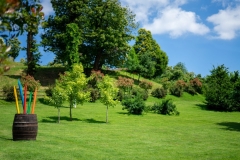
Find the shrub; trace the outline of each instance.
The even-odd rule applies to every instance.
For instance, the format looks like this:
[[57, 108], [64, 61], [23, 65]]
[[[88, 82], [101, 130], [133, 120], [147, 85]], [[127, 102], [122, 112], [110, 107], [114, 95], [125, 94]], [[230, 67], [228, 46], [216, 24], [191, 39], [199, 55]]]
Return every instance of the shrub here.
[[159, 114], [168, 115], [178, 115], [181, 113], [179, 112], [178, 112], [175, 104], [173, 104], [173, 101], [169, 99], [165, 100], [164, 100], [160, 103], [155, 103], [152, 108], [152, 111]]
[[153, 85], [152, 83], [144, 80], [140, 82], [139, 86], [145, 90], [152, 89]]
[[123, 89], [125, 91], [130, 91], [130, 90], [132, 87], [134, 83], [134, 80], [132, 79], [119, 76], [117, 82], [117, 86], [121, 89]]
[[52, 97], [52, 94], [54, 86], [50, 85], [52, 86], [48, 86], [48, 87], [45, 91], [45, 92], [48, 97]]
[[89, 88], [89, 90], [88, 90], [90, 93], [90, 102], [96, 102], [96, 101], [100, 96], [99, 90], [96, 88]]
[[8, 84], [6, 85], [2, 88], [3, 90], [3, 94], [5, 98], [6, 101], [15, 101], [14, 91], [14, 87]]
[[177, 82], [176, 80], [176, 83], [170, 87], [170, 94], [180, 97], [182, 96], [183, 92], [186, 87], [186, 83], [182, 80], [178, 80]]
[[138, 96], [144, 100], [145, 102], [148, 98], [148, 92], [147, 91], [140, 88], [133, 88], [132, 91], [132, 95], [137, 96]]
[[197, 93], [194, 88], [190, 85], [188, 85], [185, 90], [187, 92], [192, 95], [198, 94]]
[[164, 98], [167, 94], [167, 90], [163, 88], [157, 88], [153, 90], [151, 94], [153, 97], [160, 98]]
[[45, 95], [43, 99], [40, 101], [44, 104], [49, 105], [53, 105], [53, 101], [52, 101], [51, 97]]
[[21, 82], [23, 85], [23, 86], [27, 85], [27, 89], [28, 91], [32, 91], [33, 93], [34, 90], [39, 88], [40, 86], [40, 82], [39, 81], [34, 79], [34, 77], [31, 77], [33, 76], [23, 74], [21, 78]]
[[92, 70], [91, 72], [91, 76], [88, 82], [89, 86], [90, 84], [92, 88], [93, 86], [93, 88], [97, 87], [97, 82], [101, 81], [103, 79], [104, 75], [100, 70], [98, 71], [96, 71]]
[[121, 89], [119, 89], [117, 95], [117, 99], [120, 101], [122, 101], [125, 95], [123, 90]]
[[124, 106], [123, 109], [127, 109], [130, 114], [134, 114], [138, 115], [142, 114], [142, 113], [144, 110], [146, 106], [145, 103], [141, 97], [142, 96], [136, 95], [138, 96], [125, 96], [123, 100], [122, 101], [122, 105]]
[[200, 78], [195, 78], [190, 81], [190, 85], [196, 92], [201, 94], [202, 92], [202, 82], [198, 79]]

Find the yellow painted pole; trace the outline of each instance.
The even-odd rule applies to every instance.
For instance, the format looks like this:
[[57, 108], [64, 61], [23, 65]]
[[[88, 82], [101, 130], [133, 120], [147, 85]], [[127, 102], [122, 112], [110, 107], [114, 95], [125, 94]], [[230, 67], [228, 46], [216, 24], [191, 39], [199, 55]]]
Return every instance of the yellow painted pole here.
[[14, 92], [16, 105], [17, 114], [21, 114], [20, 113], [18, 102], [18, 99], [16, 89], [15, 85], [14, 87]]
[[36, 101], [37, 91], [37, 87], [34, 92], [34, 97], [33, 101], [31, 114], [34, 114], [35, 107]]

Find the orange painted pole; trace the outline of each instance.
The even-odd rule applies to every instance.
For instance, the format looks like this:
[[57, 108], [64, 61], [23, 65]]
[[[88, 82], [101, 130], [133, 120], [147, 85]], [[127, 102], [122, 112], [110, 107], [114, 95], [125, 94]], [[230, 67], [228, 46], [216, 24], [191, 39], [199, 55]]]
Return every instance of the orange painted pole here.
[[34, 97], [32, 107], [31, 114], [34, 114], [35, 107], [36, 103], [37, 91], [37, 87], [34, 92]]
[[25, 85], [24, 88], [24, 106], [23, 113], [26, 114], [26, 106], [27, 92], [27, 85]]
[[18, 100], [16, 88], [14, 85], [14, 92], [16, 105], [17, 114], [21, 113], [20, 112], [18, 102]]

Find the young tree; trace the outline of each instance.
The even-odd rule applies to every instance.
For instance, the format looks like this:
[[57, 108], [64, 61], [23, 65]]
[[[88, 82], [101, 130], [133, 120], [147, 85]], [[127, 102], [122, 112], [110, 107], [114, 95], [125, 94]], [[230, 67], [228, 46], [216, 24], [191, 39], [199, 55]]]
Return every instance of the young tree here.
[[100, 91], [100, 101], [105, 105], [106, 105], [107, 109], [106, 107], [106, 123], [108, 123], [108, 108], [112, 106], [112, 107], [117, 106], [115, 105], [119, 102], [116, 99], [117, 94], [118, 92], [118, 88], [115, 87], [112, 81], [109, 76], [105, 75], [107, 76], [104, 76], [102, 80], [100, 81], [99, 82], [97, 85]]
[[49, 16], [49, 18], [44, 24], [45, 32], [42, 37], [43, 38], [42, 43], [46, 51], [51, 51], [55, 53], [57, 59], [63, 61], [61, 62], [66, 62], [69, 56], [65, 51], [66, 49], [66, 45], [62, 39], [65, 35], [66, 28], [66, 24], [72, 23], [76, 23], [79, 28], [79, 32], [81, 32], [83, 41], [79, 47], [79, 55], [81, 55], [80, 60], [85, 67], [91, 67], [95, 70], [100, 70], [103, 65], [112, 66], [120, 66], [125, 59], [126, 52], [130, 49], [128, 42], [134, 38], [132, 33], [136, 26], [133, 13], [127, 8], [122, 6], [118, 0], [87, 0], [81, 1], [77, 0], [73, 0], [69, 2], [64, 0], [52, 0], [52, 5], [55, 12], [55, 16]]
[[59, 80], [56, 81], [56, 85], [53, 90], [53, 101], [54, 103], [57, 107], [61, 107], [64, 101], [68, 100], [70, 107], [70, 120], [72, 120], [72, 110], [74, 103], [81, 104], [85, 103], [84, 102], [89, 100], [90, 94], [87, 90], [86, 92], [87, 82], [87, 80], [83, 72], [83, 66], [78, 64], [74, 64], [71, 71], [66, 71], [62, 76], [61, 74]]

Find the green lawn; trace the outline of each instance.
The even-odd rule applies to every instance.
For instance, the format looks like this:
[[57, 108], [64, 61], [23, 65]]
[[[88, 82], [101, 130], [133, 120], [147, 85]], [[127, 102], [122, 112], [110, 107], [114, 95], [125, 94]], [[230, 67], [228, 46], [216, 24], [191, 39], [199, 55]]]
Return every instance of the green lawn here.
[[[49, 160], [53, 159], [90, 160], [100, 159], [104, 160], [108, 159], [115, 160], [119, 159], [128, 160], [133, 160], [178, 159], [189, 159], [232, 160], [240, 158], [240, 112], [229, 113], [225, 112], [217, 112], [204, 110], [203, 100], [205, 98], [201, 96], [191, 96], [185, 93], [183, 98], [179, 98], [167, 96], [173, 99], [177, 107], [180, 112], [180, 116], [167, 116], [150, 113], [145, 113], [140, 116], [132, 115], [128, 115], [126, 110], [122, 110], [120, 104], [114, 108], [109, 108], [109, 123], [105, 124], [105, 113], [106, 107], [99, 103], [86, 103], [82, 106], [80, 105], [73, 109], [73, 121], [69, 121], [69, 108], [65, 107], [61, 109], [61, 123], [57, 125], [57, 109], [51, 106], [44, 105], [38, 102], [35, 111], [38, 117], [38, 135], [36, 141], [12, 141], [12, 125], [15, 112], [15, 104], [0, 100], [0, 145], [0, 160], [27, 159], [34, 159]], [[150, 97], [147, 103], [151, 104], [158, 100], [157, 99]]]

